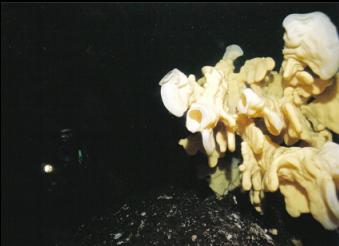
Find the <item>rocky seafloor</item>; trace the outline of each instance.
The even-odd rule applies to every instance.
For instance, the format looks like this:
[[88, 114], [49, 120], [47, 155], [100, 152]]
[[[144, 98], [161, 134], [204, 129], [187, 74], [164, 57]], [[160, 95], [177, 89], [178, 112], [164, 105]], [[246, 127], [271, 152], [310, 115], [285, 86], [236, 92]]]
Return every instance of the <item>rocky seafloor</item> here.
[[260, 215], [253, 210], [248, 201], [247, 194], [237, 191], [231, 193], [222, 200], [217, 200], [213, 194], [202, 194], [192, 189], [176, 188], [172, 186], [128, 199], [116, 209], [111, 209], [105, 213], [95, 216], [85, 223], [80, 225], [68, 238], [56, 245], [179, 245], [339, 245], [339, 231], [326, 231], [308, 215], [297, 219], [290, 218], [281, 206], [277, 205], [281, 202], [279, 197], [268, 197], [266, 202], [265, 215]]

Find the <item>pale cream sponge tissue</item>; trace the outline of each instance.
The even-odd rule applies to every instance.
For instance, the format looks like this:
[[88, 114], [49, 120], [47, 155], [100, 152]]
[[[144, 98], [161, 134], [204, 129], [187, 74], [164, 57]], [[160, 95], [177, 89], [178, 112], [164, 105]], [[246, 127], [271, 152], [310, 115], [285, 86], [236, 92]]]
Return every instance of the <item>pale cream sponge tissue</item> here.
[[[173, 69], [160, 81], [162, 101], [169, 112], [178, 117], [186, 116], [186, 128], [193, 134], [178, 142], [190, 156], [199, 151], [208, 156], [208, 164], [211, 169], [209, 176], [209, 185], [219, 199], [238, 186], [249, 193], [250, 200], [257, 211], [264, 213], [262, 206], [265, 199], [265, 192], [273, 192], [280, 191], [284, 198], [287, 212], [293, 217], [297, 217], [304, 213], [309, 213], [327, 229], [336, 229], [339, 225], [339, 144], [332, 142], [332, 131], [339, 133], [339, 41], [336, 28], [325, 14], [318, 12], [306, 14], [293, 14], [286, 17], [282, 24], [285, 30], [283, 54], [284, 60], [278, 72], [274, 71], [275, 61], [270, 57], [257, 57], [246, 61], [237, 73], [233, 62], [244, 53], [239, 46], [234, 44], [227, 47], [222, 59], [213, 66], [202, 66], [202, 77], [197, 80], [194, 75], [186, 75], [177, 69]], [[241, 150], [242, 160], [229, 163], [227, 169], [221, 162], [227, 153], [236, 151], [236, 134], [241, 140]]]
[[322, 79], [328, 79], [334, 76], [338, 70], [339, 62], [339, 41], [336, 28], [327, 16], [319, 11], [307, 14], [292, 14], [286, 17], [283, 22], [283, 26], [285, 29], [285, 33], [284, 37], [285, 45], [283, 52], [286, 61], [290, 58], [301, 62], [303, 66], [306, 65], [310, 67], [314, 73], [315, 73]]

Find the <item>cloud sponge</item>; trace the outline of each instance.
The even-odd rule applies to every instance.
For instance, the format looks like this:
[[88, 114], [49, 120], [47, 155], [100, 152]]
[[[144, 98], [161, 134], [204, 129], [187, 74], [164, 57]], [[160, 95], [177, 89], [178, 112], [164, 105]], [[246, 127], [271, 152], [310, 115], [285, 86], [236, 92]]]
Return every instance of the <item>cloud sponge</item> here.
[[[215, 64], [202, 67], [202, 77], [197, 80], [194, 75], [185, 75], [177, 69], [170, 71], [160, 82], [163, 103], [170, 113], [178, 117], [186, 117], [186, 129], [193, 134], [178, 142], [190, 156], [199, 151], [207, 156], [210, 169], [209, 176], [209, 185], [219, 199], [235, 188], [240, 187], [249, 193], [250, 201], [258, 212], [264, 213], [265, 192], [281, 192], [285, 199], [286, 210], [293, 217], [297, 217], [304, 213], [309, 213], [328, 230], [339, 228], [339, 204], [337, 195], [339, 188], [339, 145], [332, 141], [332, 131], [339, 134], [339, 43], [336, 28], [325, 14], [317, 12], [307, 14], [293, 14], [286, 17], [283, 23], [285, 29], [283, 54], [284, 60], [279, 70], [274, 72], [275, 62], [271, 57], [259, 57], [248, 60], [241, 66], [239, 72], [235, 72], [234, 61], [245, 52], [237, 45], [233, 44], [228, 46], [220, 61]], [[236, 151], [241, 152], [242, 161], [228, 163], [225, 167], [225, 162], [232, 159], [224, 156]], [[236, 141], [242, 142], [237, 145]]]

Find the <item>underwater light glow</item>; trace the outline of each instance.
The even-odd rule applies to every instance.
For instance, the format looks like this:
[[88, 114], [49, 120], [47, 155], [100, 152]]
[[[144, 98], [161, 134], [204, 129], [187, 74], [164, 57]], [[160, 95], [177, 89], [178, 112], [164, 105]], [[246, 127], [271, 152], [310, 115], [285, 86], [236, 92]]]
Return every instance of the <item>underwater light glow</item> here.
[[54, 167], [50, 164], [44, 164], [43, 167], [43, 172], [48, 173], [52, 173], [54, 171]]

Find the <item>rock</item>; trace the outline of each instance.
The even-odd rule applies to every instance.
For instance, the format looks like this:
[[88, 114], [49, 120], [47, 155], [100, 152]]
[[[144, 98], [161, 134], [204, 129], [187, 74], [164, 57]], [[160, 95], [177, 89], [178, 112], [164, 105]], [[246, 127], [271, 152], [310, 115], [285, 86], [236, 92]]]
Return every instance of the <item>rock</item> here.
[[[239, 245], [243, 246], [250, 245], [291, 245], [296, 237], [302, 243], [302, 233], [297, 233], [290, 221], [286, 221], [282, 214], [262, 216], [255, 212], [248, 200], [248, 194], [237, 191], [231, 193], [222, 200], [217, 200], [212, 193], [202, 194], [197, 191], [171, 187], [163, 188], [158, 191], [152, 191], [148, 194], [142, 194], [130, 198], [104, 214], [93, 217], [88, 223], [80, 224], [78, 230], [66, 241], [58, 243], [58, 245], [115, 245], [119, 244], [130, 245], [189, 245], [193, 242], [202, 245]], [[320, 243], [324, 241], [328, 245], [338, 245], [339, 239], [331, 232], [326, 232], [320, 227], [315, 227], [318, 233], [306, 233], [308, 242]], [[311, 227], [312, 223], [307, 222], [295, 228]], [[158, 199], [162, 194], [166, 194], [172, 199]], [[236, 196], [237, 203], [233, 202]]]

